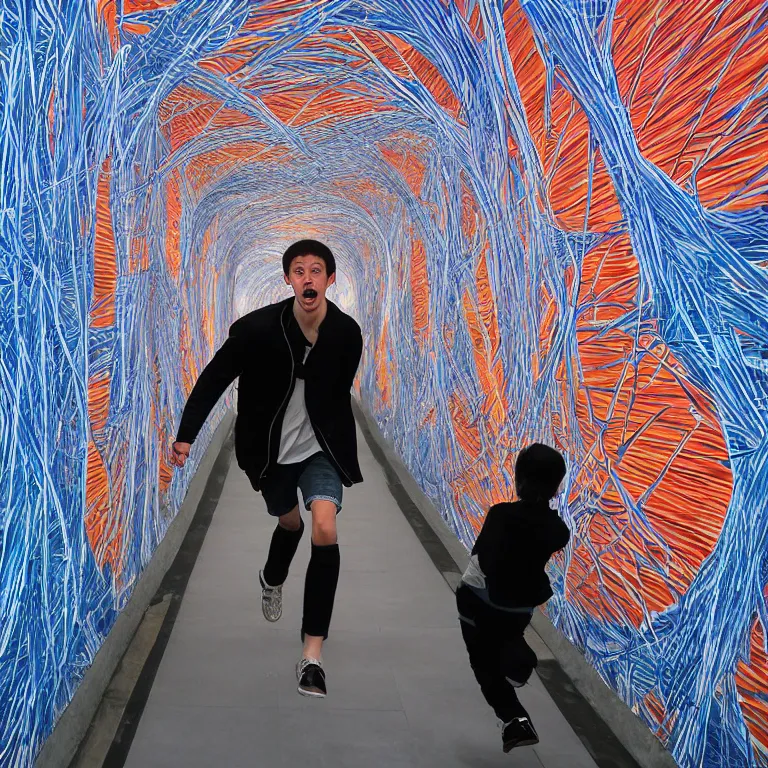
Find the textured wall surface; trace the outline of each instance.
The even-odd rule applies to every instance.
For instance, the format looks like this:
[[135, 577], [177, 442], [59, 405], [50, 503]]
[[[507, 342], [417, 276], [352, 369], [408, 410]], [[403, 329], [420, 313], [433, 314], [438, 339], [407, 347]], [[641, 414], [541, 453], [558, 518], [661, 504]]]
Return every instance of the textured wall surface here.
[[[559, 506], [574, 533], [571, 547], [552, 567], [556, 592], [548, 614], [685, 766], [768, 766], [768, 160], [768, 5], [762, 0], [310, 0], [91, 0], [58, 4], [4, 0], [0, 12], [0, 709], [0, 765], [27, 766], [65, 707], [179, 506], [196, 462], [173, 474], [166, 453], [187, 393], [237, 315], [284, 294], [278, 256], [292, 239], [324, 238], [337, 253], [341, 274], [332, 297], [359, 319], [367, 342], [359, 384], [361, 397], [460, 539], [469, 547], [491, 502], [511, 497], [514, 455], [525, 442], [538, 438], [562, 447], [571, 468]], [[199, 441], [203, 447], [226, 406], [222, 401]]]

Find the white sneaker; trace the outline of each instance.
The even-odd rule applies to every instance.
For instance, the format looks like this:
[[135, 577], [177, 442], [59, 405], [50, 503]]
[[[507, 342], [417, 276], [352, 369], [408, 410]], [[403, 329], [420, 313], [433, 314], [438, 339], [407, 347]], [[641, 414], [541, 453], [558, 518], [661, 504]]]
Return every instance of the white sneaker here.
[[259, 579], [262, 589], [262, 609], [265, 619], [270, 622], [276, 622], [281, 618], [282, 612], [282, 585], [276, 586], [269, 586], [264, 579], [263, 570], [259, 571]]

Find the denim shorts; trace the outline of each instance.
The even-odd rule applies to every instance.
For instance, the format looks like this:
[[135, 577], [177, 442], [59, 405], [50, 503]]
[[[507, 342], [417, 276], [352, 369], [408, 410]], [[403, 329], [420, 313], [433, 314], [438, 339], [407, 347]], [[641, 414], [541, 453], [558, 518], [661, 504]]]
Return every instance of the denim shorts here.
[[301, 490], [306, 510], [310, 510], [312, 502], [318, 500], [327, 500], [336, 504], [337, 514], [341, 511], [343, 486], [337, 472], [324, 453], [318, 453], [301, 462], [294, 464], [278, 464], [271, 468], [268, 474], [261, 482], [261, 491], [267, 505], [268, 514], [278, 517], [288, 513], [298, 505], [298, 490]]

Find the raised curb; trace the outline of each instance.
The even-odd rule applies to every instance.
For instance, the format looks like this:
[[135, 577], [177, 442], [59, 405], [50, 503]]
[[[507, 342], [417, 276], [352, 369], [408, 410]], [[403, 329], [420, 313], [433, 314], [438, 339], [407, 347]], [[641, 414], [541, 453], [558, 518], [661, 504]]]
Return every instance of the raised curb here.
[[136, 585], [126, 606], [120, 614], [79, 685], [71, 701], [61, 715], [52, 732], [43, 745], [35, 761], [36, 768], [67, 768], [77, 752], [117, 668], [168, 569], [172, 564], [183, 541], [203, 493], [213, 466], [232, 429], [235, 413], [229, 410], [217, 428], [191, 481], [182, 505]]

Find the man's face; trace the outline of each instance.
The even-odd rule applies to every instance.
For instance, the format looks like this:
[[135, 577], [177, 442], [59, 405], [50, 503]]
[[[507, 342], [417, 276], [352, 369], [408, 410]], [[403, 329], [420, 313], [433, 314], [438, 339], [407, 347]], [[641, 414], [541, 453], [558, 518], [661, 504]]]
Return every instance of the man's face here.
[[293, 288], [297, 300], [302, 309], [308, 313], [315, 311], [322, 305], [327, 288], [335, 282], [335, 274], [329, 278], [327, 275], [325, 262], [320, 258], [312, 254], [296, 257], [291, 263], [289, 273], [285, 278], [285, 282]]

